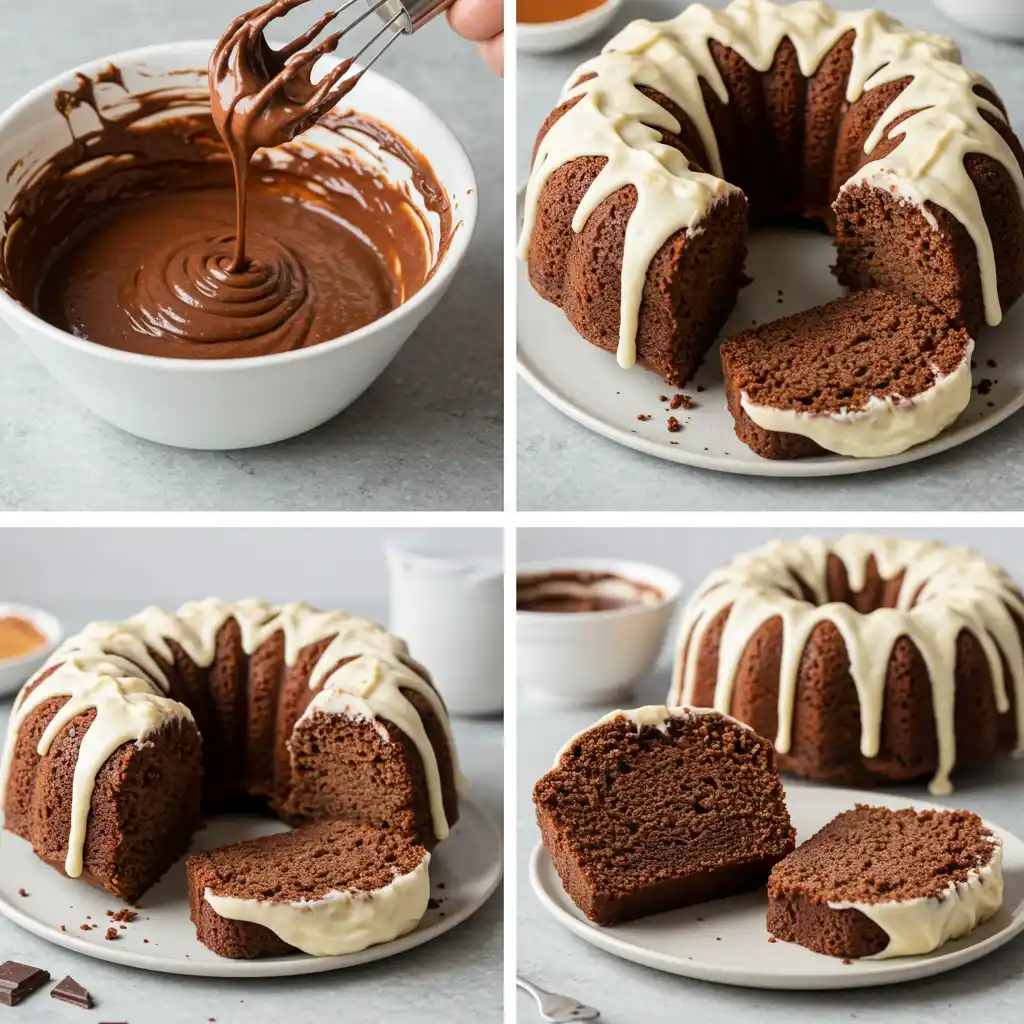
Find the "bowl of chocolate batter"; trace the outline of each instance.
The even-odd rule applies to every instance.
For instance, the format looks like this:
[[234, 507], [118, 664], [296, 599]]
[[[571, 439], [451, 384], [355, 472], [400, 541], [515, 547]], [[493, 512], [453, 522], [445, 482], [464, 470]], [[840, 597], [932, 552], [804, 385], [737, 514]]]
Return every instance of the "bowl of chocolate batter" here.
[[[278, 122], [250, 119], [236, 148], [224, 139], [224, 102], [238, 99], [216, 87], [213, 110], [207, 65], [223, 41], [168, 44], [122, 53], [83, 66], [40, 86], [0, 117], [0, 206], [5, 212], [0, 249], [0, 314], [61, 383], [98, 416], [136, 435], [175, 446], [224, 450], [272, 443], [311, 429], [345, 409], [377, 378], [446, 291], [468, 247], [476, 216], [476, 181], [467, 155], [448, 127], [415, 96], [371, 71], [318, 124], [301, 118], [303, 94], [285, 94]], [[307, 86], [342, 63], [328, 54]], [[237, 85], [237, 53], [225, 64]]]
[[597, 559], [558, 559], [519, 566], [517, 577], [517, 673], [523, 689], [537, 700], [562, 707], [621, 704], [631, 699], [637, 682], [653, 671], [664, 644], [683, 587], [678, 577], [661, 567], [621, 560]]

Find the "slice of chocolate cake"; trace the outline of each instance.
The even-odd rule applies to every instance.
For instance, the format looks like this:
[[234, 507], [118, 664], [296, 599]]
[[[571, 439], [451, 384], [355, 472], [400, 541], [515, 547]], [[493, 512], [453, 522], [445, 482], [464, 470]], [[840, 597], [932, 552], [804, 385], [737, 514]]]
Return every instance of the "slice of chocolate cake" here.
[[734, 719], [710, 710], [651, 706], [632, 711], [615, 711], [570, 741], [559, 754], [554, 766], [534, 787], [534, 799], [543, 842], [569, 896], [591, 921], [608, 925], [759, 888], [766, 883], [771, 867], [794, 848], [794, 837], [771, 743]]
[[253, 958], [284, 955], [299, 950], [317, 957], [356, 952], [411, 932], [424, 916], [429, 898], [428, 854], [424, 847], [399, 833], [332, 821], [196, 854], [187, 861], [191, 915], [200, 942], [222, 957]]
[[937, 309], [879, 289], [870, 289], [736, 335], [722, 343], [721, 358], [727, 398], [738, 438], [762, 458], [788, 459], [831, 453], [863, 458], [893, 455], [937, 436], [958, 418], [970, 401], [972, 338]]
[[861, 805], [838, 816], [773, 868], [769, 882], [767, 926], [771, 935], [835, 957], [879, 959], [928, 953], [954, 938], [961, 937], [996, 914], [1003, 901], [1002, 843], [975, 814], [965, 811], [900, 810]]

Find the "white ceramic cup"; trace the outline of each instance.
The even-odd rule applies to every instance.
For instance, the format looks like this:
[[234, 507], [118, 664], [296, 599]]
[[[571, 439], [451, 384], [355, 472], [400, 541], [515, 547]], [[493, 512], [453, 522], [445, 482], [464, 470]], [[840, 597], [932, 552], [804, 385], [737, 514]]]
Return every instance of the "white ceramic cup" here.
[[610, 559], [569, 558], [522, 564], [518, 570], [521, 576], [564, 571], [607, 572], [656, 587], [662, 595], [659, 601], [604, 611], [577, 613], [516, 611], [517, 675], [521, 690], [537, 701], [567, 708], [620, 703], [631, 698], [637, 683], [654, 669], [665, 642], [683, 586], [679, 577], [659, 567], [634, 562]]
[[64, 631], [60, 621], [50, 613], [33, 607], [10, 603], [2, 603], [0, 607], [0, 618], [15, 617], [25, 619], [45, 636], [47, 642], [37, 649], [17, 658], [0, 659], [0, 697], [15, 693], [25, 682], [43, 666], [47, 659], [62, 641], [64, 636]]
[[[415, 96], [371, 70], [351, 96], [351, 105], [389, 125], [422, 151], [457, 206], [456, 217], [462, 222], [437, 273], [416, 295], [378, 321], [338, 339], [293, 352], [261, 357], [223, 360], [185, 360], [126, 353], [84, 340], [50, 326], [0, 290], [0, 315], [61, 384], [96, 415], [137, 436], [170, 445], [198, 449], [235, 449], [268, 444], [300, 434], [328, 421], [355, 401], [379, 376], [446, 291], [469, 246], [477, 215], [477, 183], [467, 155], [448, 127]], [[203, 70], [214, 44], [211, 40], [146, 47], [93, 61], [37, 87], [0, 117], [0, 211], [8, 209], [22, 177], [68, 144], [68, 127], [52, 101], [56, 89], [74, 89], [76, 70], [91, 76], [112, 63], [121, 69], [130, 95], [164, 87], [209, 89]], [[403, 183], [410, 175], [399, 161], [381, 154], [379, 160], [391, 179]], [[339, 145], [332, 133], [320, 133], [317, 143]], [[82, 110], [74, 116], [95, 119], [89, 111]], [[412, 201], [422, 203], [418, 192], [410, 190]], [[324, 68], [337, 61], [324, 57]], [[11, 176], [18, 161], [26, 163]]]
[[500, 553], [493, 557], [455, 557], [417, 552], [397, 540], [384, 543], [389, 572], [389, 629], [408, 642], [412, 656], [426, 667], [451, 714], [466, 716], [500, 714], [504, 707], [504, 578]]
[[517, 23], [516, 46], [518, 52], [529, 54], [541, 54], [558, 52], [580, 45], [602, 32], [611, 22], [623, 4], [623, 0], [607, 0], [602, 5], [577, 17], [555, 22], [537, 23]]

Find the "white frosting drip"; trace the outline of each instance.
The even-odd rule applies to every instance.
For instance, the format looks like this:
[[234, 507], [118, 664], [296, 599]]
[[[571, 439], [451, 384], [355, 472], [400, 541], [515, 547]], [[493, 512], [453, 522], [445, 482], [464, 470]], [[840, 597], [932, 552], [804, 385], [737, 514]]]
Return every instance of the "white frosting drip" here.
[[654, 727], [665, 733], [670, 721], [676, 718], [688, 718], [717, 713], [732, 723], [748, 731], [752, 731], [750, 727], [727, 714], [708, 708], [694, 708], [683, 706], [652, 705], [632, 710], [617, 710], [607, 714], [587, 728], [576, 734], [562, 746], [555, 758], [553, 767], [558, 768], [562, 758], [582, 736], [599, 727], [611, 723], [620, 718], [626, 718], [637, 726], [638, 731], [645, 726]]
[[830, 910], [859, 910], [889, 935], [890, 941], [883, 951], [864, 958], [875, 960], [929, 953], [951, 940], [965, 935], [997, 913], [1003, 903], [1002, 841], [992, 836], [993, 852], [990, 862], [977, 870], [969, 871], [966, 881], [950, 883], [940, 896], [916, 898], [908, 900], [870, 903], [850, 902], [829, 902]]
[[[957, 638], [963, 629], [973, 635], [983, 652], [990, 671], [996, 708], [1001, 714], [1009, 711], [1008, 685], [1014, 688], [1017, 723], [1017, 753], [1024, 751], [1024, 650], [1012, 612], [1024, 619], [1024, 599], [1004, 571], [965, 548], [949, 549], [937, 543], [850, 535], [832, 543], [813, 537], [794, 542], [779, 541], [738, 557], [706, 578], [685, 608], [669, 703], [693, 701], [699, 655], [707, 629], [723, 609], [731, 608], [720, 641], [714, 707], [723, 712], [731, 711], [734, 685], [747, 645], [764, 624], [777, 617], [782, 620], [782, 647], [779, 677], [777, 751], [790, 752], [798, 676], [805, 646], [817, 624], [831, 622], [845, 641], [860, 706], [862, 756], [872, 758], [879, 754], [888, 662], [897, 639], [906, 636], [922, 656], [930, 678], [939, 763], [929, 788], [934, 795], [952, 792], [949, 776], [956, 762], [955, 697]], [[883, 579], [904, 574], [896, 606], [862, 614], [843, 602], [827, 602], [827, 559], [832, 552], [845, 564], [851, 588], [863, 590], [868, 559], [873, 556]], [[805, 600], [794, 578], [802, 580], [814, 597], [814, 604]], [[1005, 679], [1001, 654], [1006, 659], [1010, 677]]]
[[[125, 742], [140, 740], [170, 719], [191, 715], [185, 706], [166, 697], [170, 684], [153, 653], [170, 663], [174, 659], [167, 640], [175, 641], [199, 667], [209, 667], [215, 658], [217, 634], [231, 618], [239, 623], [244, 651], [250, 656], [273, 634], [283, 631], [287, 666], [294, 666], [301, 651], [310, 645], [334, 637], [316, 663], [310, 677], [310, 688], [317, 690], [328, 680], [330, 689], [340, 691], [359, 673], [330, 672], [342, 659], [368, 659], [387, 680], [365, 707], [369, 716], [377, 705], [395, 714], [386, 716], [413, 740], [423, 758], [435, 831], [439, 840], [449, 833], [436, 759], [414, 707], [394, 689], [395, 682], [424, 695], [445, 727], [456, 779], [461, 779], [446, 713], [441, 700], [409, 656], [405, 642], [369, 620], [339, 612], [321, 612], [299, 602], [276, 607], [254, 599], [231, 603], [212, 598], [184, 604], [175, 615], [153, 606], [122, 623], [94, 622], [59, 647], [36, 676], [25, 684], [11, 713], [0, 768], [0, 809], [6, 801], [17, 735], [25, 718], [43, 702], [54, 697], [71, 697], [58, 714], [62, 726], [50, 725], [38, 748], [45, 755], [53, 736], [75, 715], [94, 708], [97, 713], [79, 752], [72, 803], [72, 823], [65, 869], [70, 877], [81, 875], [83, 845], [95, 778], [106, 758]], [[38, 685], [34, 681], [55, 665], [61, 666]]]
[[[1005, 124], [1005, 117], [995, 105], [975, 93], [975, 87], [992, 88], [984, 77], [961, 68], [955, 44], [949, 38], [911, 31], [878, 10], [836, 11], [819, 0], [802, 0], [782, 7], [767, 0], [737, 0], [722, 12], [694, 3], [668, 22], [635, 21], [608, 43], [602, 55], [582, 65], [571, 77], [559, 102], [582, 98], [550, 128], [539, 147], [527, 190], [520, 255], [527, 259], [544, 187], [555, 170], [582, 156], [604, 157], [609, 163], [590, 186], [573, 219], [573, 231], [581, 232], [594, 209], [625, 185], [637, 188], [638, 202], [627, 229], [623, 265], [618, 360], [623, 367], [633, 366], [638, 315], [649, 264], [659, 249], [676, 231], [696, 229], [714, 203], [738, 190], [725, 182], [717, 143], [699, 83], [704, 80], [722, 103], [729, 104], [728, 91], [709, 50], [711, 40], [731, 48], [758, 72], [767, 72], [784, 37], [793, 42], [802, 75], [810, 78], [844, 33], [855, 32], [846, 98], [850, 105], [874, 87], [909, 76], [913, 81], [883, 113], [865, 144], [865, 154], [875, 150], [893, 119], [914, 110], [919, 111], [889, 132], [888, 138], [902, 138], [898, 147], [883, 159], [870, 162], [842, 185], [896, 183], [898, 193], [915, 204], [936, 203], [962, 222], [977, 247], [987, 323], [996, 324], [1001, 320], [993, 246], [976, 191], [962, 163], [965, 153], [988, 155], [1008, 169], [1024, 204], [1024, 175], [1006, 141], [982, 116], [983, 111]], [[707, 151], [710, 174], [696, 172], [678, 151], [661, 143], [661, 131], [679, 133], [679, 122], [638, 90], [643, 84], [674, 101], [690, 117]], [[585, 74], [595, 77], [575, 85]], [[934, 229], [936, 219], [924, 211]]]
[[312, 956], [332, 956], [357, 952], [370, 946], [393, 940], [413, 930], [424, 916], [428, 905], [430, 890], [428, 867], [430, 855], [425, 852], [422, 861], [408, 874], [399, 874], [386, 886], [371, 891], [351, 890], [330, 892], [320, 900], [285, 902], [217, 896], [207, 887], [203, 897], [216, 913], [224, 918], [258, 924], [270, 929], [285, 942]]
[[754, 423], [764, 429], [808, 437], [829, 452], [861, 458], [880, 457], [897, 454], [937, 436], [957, 419], [970, 402], [972, 387], [971, 361], [974, 345], [972, 340], [960, 365], [951, 374], [943, 376], [934, 366], [935, 379], [931, 387], [913, 396], [871, 397], [865, 405], [855, 409], [842, 408], [838, 413], [817, 413], [753, 404], [745, 392], [741, 396], [742, 408]]
[[429, 702], [446, 731], [449, 748], [454, 751], [454, 743], [450, 734], [444, 708], [435, 690], [419, 676], [400, 663], [388, 662], [373, 656], [364, 656], [346, 664], [329, 675], [322, 690], [313, 699], [301, 718], [307, 718], [316, 711], [372, 721], [384, 739], [389, 740], [387, 730], [380, 720], [384, 719], [398, 728], [413, 742], [419, 753], [425, 771], [434, 831], [438, 840], [445, 839], [450, 832], [444, 807], [440, 773], [435, 753], [419, 713], [401, 690], [412, 690]]

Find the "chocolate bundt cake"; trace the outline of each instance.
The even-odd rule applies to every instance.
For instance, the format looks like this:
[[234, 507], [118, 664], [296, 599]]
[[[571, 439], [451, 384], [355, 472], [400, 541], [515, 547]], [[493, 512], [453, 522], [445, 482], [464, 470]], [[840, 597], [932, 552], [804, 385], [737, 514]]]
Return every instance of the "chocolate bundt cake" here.
[[572, 75], [558, 105], [540, 131], [526, 197], [521, 253], [536, 291], [563, 310], [584, 339], [616, 353], [623, 368], [640, 358], [672, 384], [684, 384], [693, 374], [734, 305], [741, 278], [749, 213], [753, 219], [793, 215], [823, 221], [835, 235], [838, 280], [853, 289], [881, 286], [935, 304], [973, 336], [982, 323], [996, 324], [1024, 289], [1024, 155], [1000, 101], [985, 78], [962, 68], [952, 40], [910, 30], [877, 10], [838, 11], [817, 0], [780, 5], [764, 0], [737, 0], [721, 12], [695, 3], [667, 22], [635, 21]]
[[445, 709], [425, 670], [410, 658], [405, 643], [371, 622], [339, 612], [320, 612], [300, 603], [276, 607], [250, 599], [236, 604], [210, 599], [185, 605], [174, 615], [152, 606], [123, 623], [94, 623], [64, 644], [22, 690], [12, 710], [0, 773], [5, 828], [31, 842], [35, 853], [56, 868], [134, 903], [187, 849], [203, 810], [212, 812], [244, 808], [256, 802], [293, 826], [335, 819], [409, 834], [429, 849], [445, 837], [456, 820], [458, 767]]
[[975, 814], [965, 811], [899, 810], [861, 805], [833, 819], [772, 869], [768, 885], [767, 929], [773, 936], [834, 957], [881, 959], [930, 953], [949, 941], [965, 935], [995, 915], [1003, 903], [1002, 842]]
[[954, 327], [940, 310], [875, 287], [735, 335], [721, 345], [721, 358], [726, 394], [738, 438], [760, 456], [777, 460], [832, 453], [856, 457], [878, 457], [895, 454], [935, 437], [956, 420], [969, 403], [972, 389], [971, 360], [974, 344], [965, 329]]
[[770, 743], [736, 720], [707, 709], [656, 706], [611, 713], [574, 738], [560, 752], [552, 769], [535, 784], [533, 796], [543, 841], [568, 895], [590, 920], [606, 926], [755, 889], [765, 884], [772, 866], [794, 848], [795, 839]]
[[222, 957], [250, 959], [304, 952], [313, 956], [333, 956], [356, 952], [413, 931], [426, 912], [430, 895], [428, 867], [431, 855], [410, 836], [398, 832], [336, 822], [327, 822], [236, 844], [191, 856], [187, 862], [191, 915], [199, 941]]
[[684, 615], [669, 702], [706, 704], [734, 716], [773, 740], [781, 769], [816, 780], [859, 787], [931, 775], [930, 790], [938, 795], [951, 792], [950, 774], [957, 768], [991, 759], [1003, 752], [1024, 749], [1024, 596], [1002, 570], [965, 548], [951, 549], [937, 543], [851, 535], [834, 542], [809, 537], [796, 542], [780, 541], [739, 557], [706, 578], [690, 600]]

